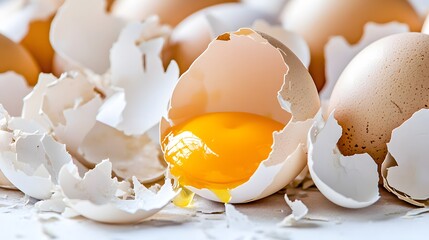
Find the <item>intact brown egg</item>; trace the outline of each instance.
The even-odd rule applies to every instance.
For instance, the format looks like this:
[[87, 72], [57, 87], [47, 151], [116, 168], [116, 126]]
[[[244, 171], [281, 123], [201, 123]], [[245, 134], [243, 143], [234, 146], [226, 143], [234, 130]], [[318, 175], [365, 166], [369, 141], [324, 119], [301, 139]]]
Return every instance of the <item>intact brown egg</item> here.
[[429, 108], [429, 36], [421, 33], [402, 33], [384, 38], [370, 45], [357, 55], [348, 65], [340, 77], [333, 91], [329, 105], [330, 113], [335, 109], [335, 116], [343, 130], [343, 134], [338, 143], [339, 148], [343, 154], [350, 155], [361, 153], [369, 153], [380, 166], [386, 155], [387, 151], [386, 143], [390, 141], [392, 130], [398, 127], [414, 113], [423, 108]]
[[19, 74], [24, 76], [27, 81], [30, 85], [36, 85], [37, 81], [40, 70], [36, 62], [29, 52], [23, 47], [4, 36], [0, 34], [0, 73], [9, 71], [13, 71]]
[[116, 0], [113, 4], [111, 11], [114, 15], [122, 17], [126, 19], [139, 20], [143, 20], [152, 15], [158, 15], [162, 23], [170, 25], [174, 27], [185, 18], [195, 12], [206, 7], [222, 3], [233, 2], [238, 2], [238, 0]]
[[312, 76], [319, 90], [323, 87], [325, 80], [324, 47], [330, 37], [340, 35], [344, 37], [349, 43], [353, 44], [357, 43], [363, 34], [364, 26], [367, 22], [384, 23], [395, 21], [408, 24], [412, 31], [420, 31], [422, 23], [418, 15], [407, 0], [304, 0], [291, 0], [285, 8], [282, 14], [282, 22], [285, 28], [298, 33], [302, 35], [309, 45], [311, 52], [311, 63], [309, 69]]

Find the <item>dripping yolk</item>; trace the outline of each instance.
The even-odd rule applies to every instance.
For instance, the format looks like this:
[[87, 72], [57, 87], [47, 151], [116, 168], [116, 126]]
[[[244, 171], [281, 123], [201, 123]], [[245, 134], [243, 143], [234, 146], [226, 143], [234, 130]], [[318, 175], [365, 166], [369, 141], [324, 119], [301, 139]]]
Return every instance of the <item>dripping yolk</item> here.
[[194, 187], [200, 189], [205, 188], [210, 190], [218, 196], [223, 202], [228, 202], [229, 198], [225, 192], [238, 186], [249, 180], [262, 161], [268, 158], [273, 142], [273, 132], [281, 130], [284, 125], [272, 119], [254, 114], [235, 112], [220, 112], [207, 114], [196, 117], [172, 128], [167, 136], [163, 139], [162, 146], [166, 161], [170, 164], [172, 174], [179, 179], [181, 185]]

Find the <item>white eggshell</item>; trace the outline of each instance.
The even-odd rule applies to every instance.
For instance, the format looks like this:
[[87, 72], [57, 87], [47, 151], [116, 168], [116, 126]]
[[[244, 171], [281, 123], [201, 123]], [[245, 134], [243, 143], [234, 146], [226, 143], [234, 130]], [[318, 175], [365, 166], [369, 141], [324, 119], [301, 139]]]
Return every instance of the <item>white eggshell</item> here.
[[325, 84], [320, 93], [321, 99], [329, 100], [330, 97], [335, 85], [341, 74], [346, 67], [357, 54], [370, 44], [384, 37], [399, 33], [409, 32], [409, 29], [408, 25], [402, 23], [394, 22], [383, 24], [379, 24], [370, 22], [364, 25], [364, 32], [359, 42], [353, 45], [349, 44], [345, 38], [341, 36], [332, 37], [325, 46], [324, 52], [325, 60], [325, 76], [326, 74]]
[[428, 159], [429, 151], [428, 145], [429, 141], [429, 109], [423, 109], [413, 114], [411, 118], [407, 120], [397, 128], [393, 130], [390, 141], [387, 145], [388, 149], [388, 154], [382, 166], [382, 172], [385, 188], [403, 200], [417, 206], [424, 207], [429, 206], [429, 192], [427, 187], [429, 183], [429, 178], [427, 172], [429, 168], [429, 163]]
[[[13, 137], [9, 135], [9, 143], [3, 143], [0, 152], [0, 169], [6, 178], [18, 189], [27, 195], [37, 199], [47, 199], [51, 197], [54, 187], [57, 182], [59, 172], [63, 165], [72, 164], [71, 156], [65, 151], [65, 146], [57, 142], [50, 136], [45, 133], [35, 129], [37, 131], [26, 132], [22, 129], [17, 128], [8, 130], [13, 133]], [[28, 127], [23, 118], [18, 126], [21, 124]], [[2, 109], [4, 118], [8, 113]], [[9, 150], [3, 144], [10, 144]], [[12, 118], [9, 122], [13, 121]]]
[[[210, 44], [207, 50], [194, 62], [189, 70], [181, 76], [171, 98], [168, 116], [161, 121], [161, 140], [167, 133], [169, 128], [193, 117], [212, 112], [246, 112], [268, 117], [286, 125], [282, 131], [273, 133], [274, 142], [270, 156], [262, 162], [249, 181], [235, 188], [230, 190], [231, 198], [230, 203], [239, 203], [253, 201], [267, 196], [279, 190], [293, 180], [304, 168], [306, 155], [305, 148], [307, 132], [313, 122], [313, 118], [319, 107], [319, 101], [316, 89], [306, 68], [294, 54], [280, 42], [266, 35], [261, 35], [250, 29], [242, 29], [234, 33], [228, 33], [220, 36]], [[217, 196], [208, 189], [197, 189], [191, 186], [186, 186], [197, 194], [215, 201], [221, 201]]]
[[163, 38], [158, 38], [141, 43], [138, 47], [135, 43], [145, 31], [153, 25], [159, 23], [149, 21], [142, 24], [131, 24], [124, 28], [118, 40], [113, 46], [110, 53], [111, 73], [111, 82], [115, 87], [120, 89], [117, 94], [106, 101], [97, 117], [97, 120], [110, 126], [122, 131], [127, 135], [139, 135], [143, 134], [154, 126], [158, 124], [159, 120], [165, 113], [167, 109], [169, 98], [179, 76], [179, 70], [176, 63], [172, 62], [165, 71], [160, 56], [164, 42]]
[[275, 16], [279, 16], [287, 3], [290, 0], [267, 0], [263, 1], [259, 0], [242, 0], [240, 1], [256, 9], [260, 10], [265, 11]]
[[308, 212], [308, 208], [306, 206], [302, 201], [299, 200], [291, 201], [285, 193], [284, 198], [287, 204], [291, 209], [292, 213], [284, 218], [278, 225], [278, 226], [283, 227], [289, 227], [294, 225], [300, 220], [306, 216]]
[[74, 210], [87, 218], [97, 221], [107, 223], [135, 223], [151, 216], [156, 213], [168, 204], [180, 192], [174, 191], [170, 181], [166, 179], [166, 182], [157, 193], [155, 193], [141, 185], [136, 178], [133, 178], [134, 191], [135, 197], [130, 199], [124, 198], [118, 193], [123, 192], [123, 182], [118, 182], [116, 178], [111, 179], [112, 164], [106, 160], [97, 165], [94, 169], [87, 172], [83, 178], [80, 177], [76, 168], [65, 167], [61, 170], [59, 182], [64, 194], [66, 203]]
[[0, 73], [0, 104], [2, 104], [4, 108], [8, 110], [9, 114], [13, 116], [20, 116], [21, 114], [23, 103], [23, 98], [31, 91], [31, 87], [27, 83], [24, 77], [14, 72], [7, 72], [5, 73]]
[[[52, 22], [50, 34], [50, 40], [53, 48], [60, 59], [65, 62], [61, 67], [73, 66], [80, 70], [86, 67], [99, 74], [105, 73], [109, 67], [109, 52], [113, 44], [117, 39], [121, 30], [126, 24], [122, 19], [116, 18], [107, 14], [105, 10], [105, 0], [94, 0], [90, 1], [82, 0], [66, 0], [57, 13]], [[54, 66], [57, 74], [74, 69], [61, 69], [54, 60]]]
[[361, 208], [366, 207], [374, 203], [379, 199], [378, 184], [379, 179], [377, 169], [377, 165], [371, 157], [367, 154], [358, 154], [351, 156], [343, 156], [336, 145], [342, 133], [342, 128], [337, 122], [334, 117], [334, 112], [332, 112], [325, 124], [320, 112], [318, 119], [308, 133], [308, 165], [310, 173], [315, 184], [322, 194], [331, 201], [340, 206], [348, 208]]

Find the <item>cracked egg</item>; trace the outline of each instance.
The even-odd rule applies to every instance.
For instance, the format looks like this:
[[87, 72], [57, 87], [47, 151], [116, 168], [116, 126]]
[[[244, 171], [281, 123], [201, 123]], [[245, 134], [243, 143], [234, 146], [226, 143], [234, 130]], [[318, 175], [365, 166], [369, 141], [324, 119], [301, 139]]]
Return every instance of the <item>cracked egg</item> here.
[[162, 119], [160, 127], [162, 148], [171, 173], [182, 186], [201, 196], [215, 201], [234, 203], [250, 202], [267, 196], [279, 190], [293, 180], [306, 166], [306, 135], [320, 106], [316, 88], [306, 68], [296, 56], [285, 46], [273, 38], [264, 34], [260, 34], [250, 29], [241, 29], [236, 32], [221, 35], [211, 43], [207, 49], [180, 78], [171, 98], [168, 114]]

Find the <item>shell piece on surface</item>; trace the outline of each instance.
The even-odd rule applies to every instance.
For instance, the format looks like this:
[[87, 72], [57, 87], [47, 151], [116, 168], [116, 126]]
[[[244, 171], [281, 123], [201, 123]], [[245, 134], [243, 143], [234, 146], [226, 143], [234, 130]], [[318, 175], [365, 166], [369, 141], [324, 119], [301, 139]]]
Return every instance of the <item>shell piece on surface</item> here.
[[[2, 127], [1, 136], [8, 136], [8, 142], [2, 142], [0, 154], [0, 169], [7, 179], [18, 189], [27, 195], [37, 199], [46, 199], [50, 198], [58, 181], [58, 175], [61, 168], [66, 165], [72, 164], [72, 158], [67, 152], [64, 145], [55, 141], [53, 137], [44, 132], [42, 127], [37, 125], [33, 122], [23, 119], [13, 118], [9, 118], [7, 112], [1, 107], [2, 115], [1, 122], [8, 122]], [[30, 127], [35, 125], [35, 129]]]
[[413, 116], [397, 128], [393, 130], [391, 140], [387, 145], [388, 149], [388, 154], [382, 165], [382, 174], [385, 188], [394, 194], [400, 199], [417, 206], [424, 207], [429, 206], [429, 192], [427, 187], [429, 183], [429, 178], [427, 174], [429, 167], [429, 163], [428, 159], [429, 151], [428, 145], [429, 141], [429, 110], [423, 109], [413, 114]]
[[136, 178], [133, 178], [133, 197], [129, 196], [128, 191], [129, 186], [127, 182], [120, 182], [115, 178], [111, 178], [112, 165], [107, 159], [99, 164], [93, 169], [87, 172], [83, 178], [80, 177], [76, 167], [70, 168], [65, 167], [61, 171], [59, 177], [59, 181], [65, 197], [65, 202], [74, 210], [83, 216], [96, 221], [107, 223], [133, 223], [138, 222], [153, 215], [170, 203], [173, 198], [179, 193], [173, 189], [170, 179], [165, 181], [167, 182], [155, 193], [140, 184]]
[[335, 119], [333, 111], [326, 122], [320, 117], [309, 131], [308, 142], [308, 165], [310, 173], [315, 184], [324, 196], [337, 205], [348, 208], [361, 208], [366, 207], [374, 203], [379, 199], [378, 184], [379, 179], [377, 169], [377, 165], [371, 157], [367, 154], [358, 154], [351, 156], [343, 156], [336, 145], [342, 133], [342, 129]]
[[289, 227], [294, 225], [300, 220], [306, 216], [308, 212], [308, 208], [306, 206], [302, 201], [298, 200], [292, 201], [288, 198], [287, 194], [285, 194], [284, 197], [287, 204], [291, 209], [292, 213], [284, 218], [278, 225], [278, 226], [283, 227]]

